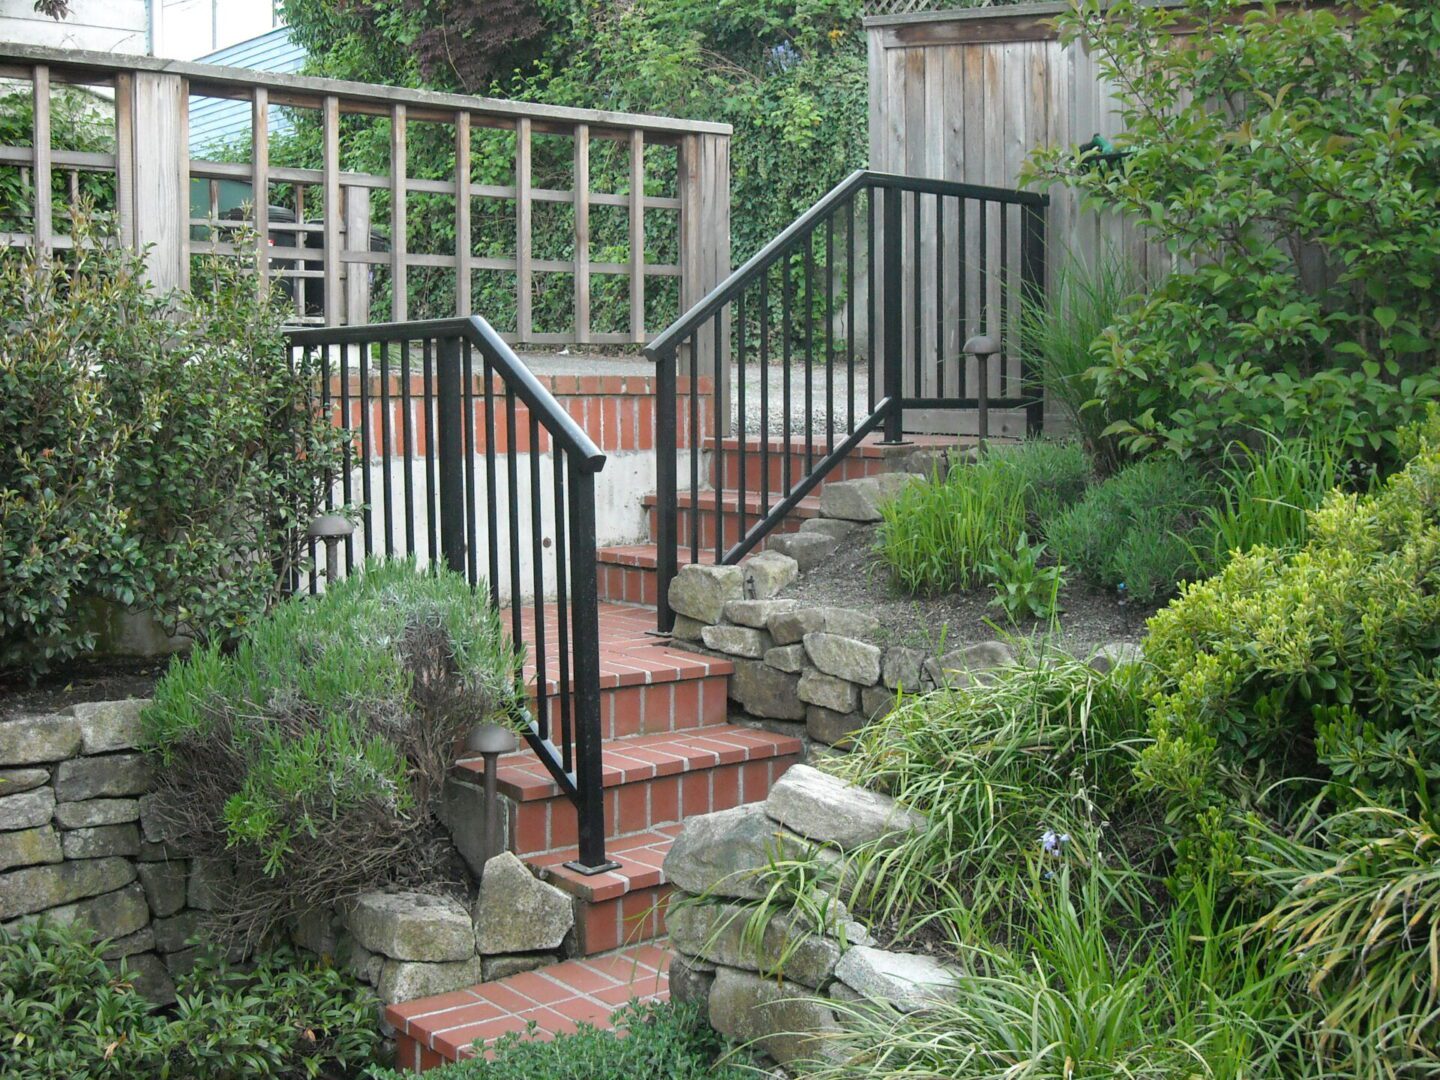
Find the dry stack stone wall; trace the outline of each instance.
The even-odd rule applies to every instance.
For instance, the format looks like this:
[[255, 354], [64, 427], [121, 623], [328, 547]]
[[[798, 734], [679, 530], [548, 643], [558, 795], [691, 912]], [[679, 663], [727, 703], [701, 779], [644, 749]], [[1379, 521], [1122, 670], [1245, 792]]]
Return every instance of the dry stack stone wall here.
[[[952, 995], [965, 974], [953, 964], [928, 956], [878, 948], [866, 927], [851, 917], [840, 900], [823, 892], [846, 880], [847, 853], [863, 845], [886, 845], [926, 827], [923, 816], [885, 796], [845, 782], [805, 765], [796, 765], [778, 781], [765, 802], [690, 819], [666, 859], [665, 872], [675, 887], [666, 923], [674, 956], [669, 975], [673, 998], [699, 1004], [711, 1025], [729, 1038], [758, 1048], [783, 1065], [832, 1053], [824, 1036], [837, 1032], [846, 1011], [860, 1006], [916, 1011]], [[814, 858], [828, 865], [828, 884], [792, 907], [758, 903], [770, 894], [769, 870], [775, 861]]]
[[212, 860], [182, 858], [158, 836], [145, 810], [152, 769], [140, 750], [140, 711], [148, 701], [132, 700], [78, 704], [60, 713], [25, 716], [0, 722], [0, 927], [45, 917], [54, 922], [84, 925], [111, 942], [104, 954], [111, 960], [123, 958], [142, 992], [159, 1001], [174, 1000], [174, 976], [194, 964], [192, 941], [225, 868]]

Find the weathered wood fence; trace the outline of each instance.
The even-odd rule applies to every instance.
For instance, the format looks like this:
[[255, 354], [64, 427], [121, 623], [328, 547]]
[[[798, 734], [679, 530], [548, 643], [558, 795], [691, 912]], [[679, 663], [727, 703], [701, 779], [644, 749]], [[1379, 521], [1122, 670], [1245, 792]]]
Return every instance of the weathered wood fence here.
[[[1012, 6], [912, 12], [866, 19], [870, 84], [869, 117], [871, 167], [879, 170], [1000, 187], [1019, 187], [1022, 166], [1034, 148], [1080, 145], [1098, 133], [1112, 138], [1121, 128], [1117, 102], [1096, 58], [1079, 45], [1061, 45], [1054, 18], [1070, 6], [1065, 3], [1036, 3]], [[1075, 191], [1059, 187], [1050, 190], [1048, 269], [1052, 275], [1070, 256], [1088, 261], [1101, 251], [1113, 251], [1146, 277], [1168, 269], [1168, 255], [1148, 242], [1130, 221], [1082, 209]]]
[[[12, 207], [0, 242], [48, 251], [69, 245], [64, 199], [98, 176], [108, 183], [120, 242], [149, 252], [149, 273], [159, 287], [186, 287], [194, 256], [232, 251], [240, 219], [253, 227], [262, 274], [287, 279], [298, 320], [332, 324], [370, 322], [377, 275], [388, 282], [390, 320], [413, 319], [414, 277], [441, 272], [454, 309], [435, 311], [433, 276], [423, 315], [469, 315], [477, 274], [513, 277], [513, 321], [503, 336], [523, 344], [642, 344], [729, 272], [729, 125], [452, 95], [170, 61], [0, 44], [0, 77], [30, 85], [35, 113], [31, 145], [0, 146], [0, 169], [16, 173], [25, 196], [18, 216]], [[249, 102], [248, 152], [227, 161], [192, 158], [187, 121], [192, 101], [209, 97]], [[89, 108], [113, 136], [103, 149], [75, 149], [58, 144], [51, 126], [54, 90], [63, 84], [90, 88]], [[382, 176], [345, 170], [341, 118], [368, 117], [388, 126], [390, 169]], [[307, 110], [320, 132], [320, 167], [300, 168], [271, 163], [272, 125]], [[445, 179], [412, 177], [407, 142], [418, 125], [440, 125], [454, 149], [454, 175]], [[501, 152], [513, 156], [513, 177], [503, 184], [477, 182], [471, 155], [482, 133], [506, 135]], [[569, 140], [569, 188], [536, 183], [536, 145], [541, 138]], [[546, 274], [569, 281], [571, 325], [541, 325], [534, 300]], [[448, 245], [417, 250], [406, 240], [415, 220], [412, 199], [454, 224]], [[626, 176], [609, 191], [591, 190], [592, 147], [602, 141], [629, 155]], [[623, 325], [594, 326], [591, 297], [615, 277], [629, 286], [610, 310], [623, 309]], [[602, 210], [627, 217], [623, 244], [609, 243], [597, 259], [592, 240], [592, 216]], [[562, 251], [536, 251], [537, 215], [556, 205], [564, 209]], [[481, 204], [489, 222], [514, 220], [504, 245], [474, 242]], [[669, 304], [653, 303], [657, 279], [679, 279]], [[372, 197], [378, 193], [389, 210], [372, 221]], [[277, 197], [294, 220], [270, 220]], [[647, 220], [672, 216], [671, 227], [647, 230]], [[236, 189], [250, 193], [242, 208], [234, 205]], [[495, 145], [483, 144], [493, 167]]]

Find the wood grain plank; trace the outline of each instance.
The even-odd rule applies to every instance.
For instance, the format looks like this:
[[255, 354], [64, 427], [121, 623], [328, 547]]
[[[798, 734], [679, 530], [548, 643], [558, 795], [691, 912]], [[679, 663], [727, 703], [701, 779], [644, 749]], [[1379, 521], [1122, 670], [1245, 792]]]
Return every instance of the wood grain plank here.
[[344, 212], [341, 200], [339, 127], [340, 107], [338, 97], [331, 95], [326, 98], [322, 112], [322, 166], [325, 177], [323, 184], [323, 225], [324, 317], [327, 325], [336, 325], [345, 320], [341, 275], [341, 232]]
[[531, 120], [521, 117], [516, 126], [515, 177], [516, 199], [516, 264], [517, 313], [516, 332], [519, 341], [528, 341], [533, 331], [532, 310], [533, 286], [532, 253], [532, 197], [531, 193], [532, 143]]
[[37, 64], [32, 73], [33, 130], [32, 145], [33, 220], [32, 225], [34, 247], [38, 255], [46, 258], [52, 249], [53, 215], [52, 201], [51, 132], [50, 114], [51, 100], [49, 66]]
[[590, 191], [590, 134], [588, 125], [576, 125], [573, 138], [574, 258], [573, 276], [575, 341], [582, 344], [589, 343], [591, 328], [590, 266]]
[[396, 103], [391, 110], [390, 152], [391, 156], [391, 254], [392, 320], [405, 322], [408, 316], [407, 201], [407, 105]]
[[257, 287], [262, 297], [268, 292], [270, 281], [269, 248], [270, 244], [269, 213], [269, 131], [268, 118], [269, 100], [267, 88], [256, 86], [252, 97], [251, 182], [253, 223], [255, 230]]
[[455, 256], [456, 260], [455, 279], [455, 315], [464, 317], [472, 314], [472, 261], [473, 253], [471, 231], [471, 135], [470, 114], [462, 110], [455, 115]]
[[629, 212], [629, 252], [628, 269], [630, 280], [630, 340], [635, 343], [645, 343], [645, 249], [644, 214], [645, 210], [644, 187], [645, 182], [644, 133], [638, 130], [631, 133], [630, 143]]

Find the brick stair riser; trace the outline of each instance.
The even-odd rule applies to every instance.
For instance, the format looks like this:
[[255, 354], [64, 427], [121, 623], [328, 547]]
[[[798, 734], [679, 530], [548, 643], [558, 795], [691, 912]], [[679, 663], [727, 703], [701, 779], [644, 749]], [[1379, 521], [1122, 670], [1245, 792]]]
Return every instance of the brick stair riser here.
[[[768, 472], [768, 489], [772, 496], [787, 489], [785, 469], [786, 454], [773, 450], [763, 459], [758, 448], [748, 448], [744, 456], [743, 473], [746, 491], [753, 494], [762, 491], [762, 481]], [[851, 456], [842, 460], [820, 484], [876, 475], [889, 470], [889, 464], [884, 458]], [[720, 488], [739, 489], [742, 473], [739, 450], [724, 449], [715, 458], [720, 475]], [[789, 480], [791, 485], [798, 483], [826, 454], [825, 446], [816, 445], [814, 457], [808, 465], [803, 451], [789, 454]]]
[[[700, 768], [685, 773], [652, 778], [607, 788], [604, 794], [606, 835], [609, 840], [684, 821], [694, 815], [719, 811], [766, 798], [773, 783], [797, 759], [790, 755]], [[572, 803], [562, 795], [512, 804], [511, 848], [522, 858], [539, 856], [578, 844], [577, 814]]]
[[[691, 526], [693, 520], [701, 549], [712, 551], [716, 548], [717, 532], [716, 514], [713, 506], [693, 510], [682, 506], [677, 513], [677, 544], [682, 548], [688, 548], [692, 542]], [[738, 510], [722, 508], [718, 528], [724, 539], [723, 548], [727, 548], [737, 542], [742, 534], [742, 516]], [[815, 514], [801, 511], [791, 514], [777, 526], [774, 532], [792, 532], [798, 530], [804, 519]], [[658, 511], [652, 507], [648, 514], [652, 538], [658, 535]], [[743, 516], [743, 528], [752, 528], [760, 518], [755, 511], [747, 511]]]
[[599, 563], [597, 567], [597, 592], [600, 600], [615, 603], [631, 604], [654, 608], [658, 602], [658, 578], [654, 567], [624, 566]]
[[633, 891], [615, 899], [600, 902], [576, 901], [576, 947], [581, 956], [590, 956], [661, 937], [666, 933], [665, 916], [671, 886], [663, 884]]

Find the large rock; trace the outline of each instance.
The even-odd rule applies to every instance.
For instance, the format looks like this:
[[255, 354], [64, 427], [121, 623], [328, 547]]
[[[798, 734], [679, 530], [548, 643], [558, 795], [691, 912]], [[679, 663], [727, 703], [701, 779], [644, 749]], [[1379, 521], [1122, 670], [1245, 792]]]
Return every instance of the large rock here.
[[513, 853], [503, 852], [490, 860], [485, 866], [474, 911], [475, 948], [482, 954], [506, 954], [558, 948], [574, 924], [574, 911], [569, 895], [537, 879]]
[[56, 823], [67, 829], [87, 828], [139, 821], [141, 814], [141, 800], [132, 799], [98, 799], [61, 803], [56, 806], [54, 816]]
[[475, 956], [463, 961], [443, 963], [430, 963], [394, 960], [385, 960], [378, 979], [377, 994], [383, 1004], [394, 1004], [462, 989], [481, 982], [484, 977], [481, 957]]
[[805, 666], [806, 656], [803, 645], [778, 646], [768, 649], [763, 658], [766, 665], [786, 673], [799, 674]]
[[927, 658], [924, 650], [903, 646], [895, 646], [886, 650], [882, 662], [882, 682], [889, 690], [903, 690], [914, 693], [923, 687], [923, 666]]
[[236, 877], [234, 863], [225, 857], [205, 857], [192, 859], [187, 890], [187, 903], [189, 907], [203, 911], [218, 910], [228, 907], [236, 887]]
[[846, 952], [835, 968], [835, 977], [865, 1000], [887, 1004], [905, 1012], [911, 1012], [953, 999], [962, 972], [929, 956], [890, 952], [873, 947], [859, 946]]
[[[455, 776], [446, 778], [440, 802], [438, 817], [449, 832], [453, 843], [474, 878], [478, 880], [483, 873], [485, 859], [492, 853], [487, 842], [489, 814], [484, 797], [483, 786]], [[496, 801], [497, 836], [508, 836], [512, 802], [502, 797]]]
[[839, 1033], [840, 1028], [831, 1009], [813, 998], [813, 992], [804, 986], [722, 966], [717, 969], [708, 1002], [710, 1022], [715, 1029], [735, 1042], [754, 1045], [767, 1053], [782, 1065], [822, 1057], [826, 1051], [824, 1036]]
[[986, 641], [959, 648], [926, 662], [925, 670], [936, 686], [948, 685], [963, 688], [989, 679], [988, 672], [1015, 664], [1015, 655], [1008, 645], [999, 641]]
[[854, 711], [858, 705], [858, 687], [851, 682], [812, 670], [806, 670], [800, 677], [797, 692], [800, 699], [808, 704], [818, 706], [842, 713]]
[[867, 721], [874, 720], [889, 714], [897, 705], [897, 693], [882, 686], [864, 688], [861, 693], [861, 702], [860, 715]]
[[813, 532], [773, 533], [767, 540], [767, 549], [791, 558], [795, 562], [798, 572], [807, 572], [823, 563], [833, 554], [839, 542], [836, 538]]
[[765, 631], [745, 626], [714, 625], [705, 627], [702, 633], [703, 643], [709, 648], [731, 655], [754, 659], [760, 659], [772, 645], [771, 639]]
[[63, 802], [109, 797], [133, 796], [145, 793], [150, 787], [152, 778], [150, 764], [146, 756], [140, 753], [118, 753], [63, 761], [57, 768], [55, 782], [56, 798]]
[[0, 920], [33, 913], [118, 889], [136, 879], [134, 864], [123, 858], [105, 858], [23, 868], [0, 874]]
[[726, 602], [745, 599], [745, 573], [739, 566], [689, 564], [680, 568], [670, 585], [668, 596], [671, 607], [674, 611], [707, 624], [715, 624], [721, 620]]
[[829, 980], [842, 954], [840, 942], [816, 933], [791, 914], [769, 914], [762, 929], [750, 927], [759, 909], [746, 905], [726, 903], [673, 904], [667, 912], [666, 929], [672, 947], [692, 956], [701, 957], [717, 964], [781, 976], [811, 988], [820, 988]]
[[726, 620], [736, 625], [760, 629], [764, 629], [769, 618], [773, 615], [794, 610], [798, 601], [791, 599], [767, 599], [765, 600], [745, 600], [733, 601], [725, 605], [723, 615]]
[[98, 826], [68, 831], [63, 834], [62, 843], [65, 859], [85, 859], [118, 856], [135, 857], [139, 852], [140, 846], [139, 827], [134, 823]]
[[864, 727], [866, 719], [858, 712], [841, 713], [819, 706], [812, 706], [807, 709], [806, 718], [807, 734], [814, 740], [833, 746], [838, 745], [847, 746], [853, 735]]
[[907, 473], [885, 473], [873, 476], [827, 484], [822, 487], [820, 498], [820, 514], [825, 517], [860, 523], [875, 523], [883, 519], [881, 508], [917, 478]]
[[351, 934], [362, 947], [391, 959], [431, 962], [450, 962], [464, 960], [475, 955], [475, 932], [470, 916], [462, 905], [452, 898], [407, 891], [373, 891], [361, 895], [349, 906], [346, 921]]
[[668, 983], [671, 1000], [677, 1004], [697, 1006], [701, 1024], [709, 1025], [708, 1000], [715, 978], [716, 965], [675, 952], [670, 966]]
[[801, 642], [807, 633], [823, 632], [870, 642], [877, 636], [881, 628], [878, 620], [864, 612], [842, 607], [821, 606], [812, 608], [802, 608], [772, 617], [767, 626], [776, 644], [783, 645]]
[[185, 906], [188, 877], [188, 864], [183, 861], [162, 861], [137, 864], [137, 871], [152, 913], [158, 917], [171, 916]]
[[744, 575], [745, 597], [755, 600], [766, 600], [775, 596], [798, 576], [799, 568], [796, 559], [777, 551], [767, 550], [749, 558], [741, 565]]
[[[154, 947], [153, 935], [149, 933], [150, 913], [143, 889], [137, 881], [124, 887], [103, 895], [49, 909], [41, 914], [27, 917], [26, 921], [42, 918], [55, 924], [88, 928], [95, 939], [122, 939], [146, 931], [144, 941], [130, 941], [130, 952], [145, 951]], [[107, 959], [130, 954], [121, 951], [107, 952]]]
[[304, 911], [289, 919], [290, 940], [297, 946], [321, 957], [335, 957], [338, 951], [341, 935], [347, 933], [345, 926], [333, 908], [326, 906], [315, 906]]
[[1088, 660], [1089, 666], [1099, 673], [1104, 674], [1122, 666], [1144, 662], [1143, 646], [1132, 642], [1113, 642], [1099, 646]]
[[0, 798], [0, 830], [28, 829], [47, 824], [51, 819], [55, 805], [55, 797], [52, 788], [45, 787]]
[[761, 899], [769, 891], [758, 879], [757, 872], [767, 866], [773, 858], [792, 857], [803, 853], [810, 847], [778, 827], [766, 814], [760, 803], [747, 805], [689, 818], [673, 844], [664, 862], [664, 872], [672, 884], [690, 894], [747, 899]]
[[7, 766], [20, 766], [60, 761], [75, 756], [80, 750], [82, 737], [79, 722], [72, 716], [46, 715], [28, 717], [0, 722], [0, 762]]
[[799, 677], [776, 669], [761, 661], [738, 660], [735, 664], [735, 670], [730, 679], [729, 696], [752, 716], [786, 720], [802, 720], [805, 714], [805, 707], [798, 695]]
[[857, 531], [861, 527], [856, 523], [835, 518], [826, 518], [822, 517], [809, 519], [801, 523], [799, 535], [821, 535], [838, 541], [846, 539]]
[[698, 643], [701, 639], [703, 630], [708, 624], [676, 612], [670, 634], [676, 639]]
[[822, 672], [864, 686], [872, 685], [880, 679], [882, 651], [877, 647], [859, 640], [825, 632], [816, 632], [805, 635], [803, 642], [805, 650], [814, 666]]
[[0, 833], [0, 871], [27, 866], [60, 862], [63, 857], [59, 834], [48, 824], [43, 826]]
[[812, 607], [810, 608], [799, 608], [774, 614], [767, 623], [767, 627], [775, 643], [780, 646], [801, 643], [805, 634], [822, 630], [825, 624], [825, 608]]
[[927, 823], [924, 816], [899, 804], [890, 797], [846, 782], [806, 765], [794, 765], [775, 783], [764, 805], [767, 815], [800, 835], [822, 843], [832, 843], [847, 851], [866, 844], [893, 845], [908, 835], [923, 829]]
[[143, 733], [140, 717], [141, 712], [149, 703], [148, 699], [131, 699], [117, 701], [81, 703], [71, 707], [70, 711], [79, 724], [82, 738], [82, 752], [86, 755], [113, 751], [133, 749], [142, 745]]
[[183, 911], [170, 917], [153, 919], [152, 926], [157, 949], [164, 953], [174, 953], [186, 950], [196, 941], [203, 938], [202, 913], [195, 911]]
[[0, 798], [32, 790], [48, 783], [50, 772], [43, 768], [23, 768], [21, 769], [0, 769]]
[[489, 982], [548, 966], [556, 962], [556, 956], [550, 952], [537, 952], [506, 955], [487, 956], [482, 958], [482, 967], [485, 982]]
[[126, 957], [111, 966], [118, 971], [123, 967], [123, 974], [138, 993], [153, 1003], [164, 1007], [175, 1003], [176, 995], [173, 979], [159, 957], [152, 953], [142, 953]]

